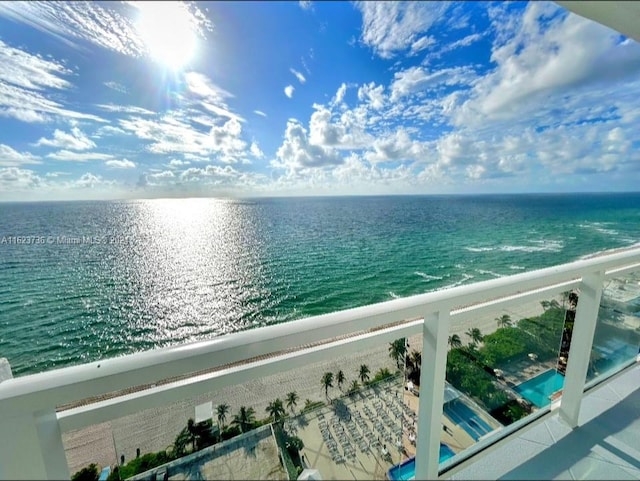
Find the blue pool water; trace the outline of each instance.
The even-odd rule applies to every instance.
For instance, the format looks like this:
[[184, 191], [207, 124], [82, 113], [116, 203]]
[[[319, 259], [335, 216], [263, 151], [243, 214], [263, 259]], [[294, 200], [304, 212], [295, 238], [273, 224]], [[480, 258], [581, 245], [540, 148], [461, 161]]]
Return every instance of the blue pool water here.
[[461, 427], [476, 441], [484, 435], [492, 431], [492, 428], [464, 403], [453, 401], [445, 405], [443, 409], [446, 416], [453, 422]]
[[550, 402], [549, 396], [563, 388], [564, 376], [553, 369], [542, 373], [515, 387], [514, 390], [519, 393], [525, 398], [534, 404], [536, 407], [541, 408], [547, 406]]
[[[415, 478], [415, 457], [413, 457], [400, 464], [393, 466], [388, 472], [388, 479], [395, 481], [403, 481], [413, 479]], [[452, 449], [447, 445], [443, 443], [440, 443], [440, 453], [439, 462], [442, 463], [455, 455]]]

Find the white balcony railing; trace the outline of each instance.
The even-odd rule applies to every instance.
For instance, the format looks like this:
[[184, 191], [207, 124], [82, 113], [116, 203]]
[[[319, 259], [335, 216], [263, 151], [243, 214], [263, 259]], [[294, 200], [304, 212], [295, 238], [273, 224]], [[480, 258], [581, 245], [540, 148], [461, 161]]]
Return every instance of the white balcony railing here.
[[[421, 385], [431, 387], [422, 390], [419, 407], [416, 455], [416, 479], [437, 478], [449, 329], [452, 321], [468, 318], [578, 288], [581, 292], [559, 414], [574, 428], [577, 424], [604, 280], [640, 270], [640, 249], [632, 249], [544, 269], [290, 322], [219, 337], [211, 340], [149, 351], [7, 380], [0, 384], [0, 479], [69, 479], [69, 472], [62, 439], [63, 433], [192, 397], [307, 364], [421, 333], [423, 337]], [[552, 409], [548, 407], [483, 440], [469, 451], [471, 455]], [[130, 392], [58, 412], [59, 406], [124, 390]], [[130, 389], [142, 385], [151, 385], [146, 390]], [[166, 384], [157, 382], [169, 378], [179, 378]]]

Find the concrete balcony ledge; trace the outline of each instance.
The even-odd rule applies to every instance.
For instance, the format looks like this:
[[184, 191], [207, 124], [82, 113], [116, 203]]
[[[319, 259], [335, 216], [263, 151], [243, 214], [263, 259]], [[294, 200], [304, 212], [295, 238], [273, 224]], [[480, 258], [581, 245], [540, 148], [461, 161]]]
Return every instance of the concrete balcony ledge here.
[[512, 480], [541, 479], [570, 480], [640, 480], [640, 365], [635, 365], [626, 372], [586, 395], [582, 402], [578, 428], [571, 430], [559, 417], [557, 413], [520, 435], [516, 436], [503, 445], [449, 477], [456, 480], [489, 479]]

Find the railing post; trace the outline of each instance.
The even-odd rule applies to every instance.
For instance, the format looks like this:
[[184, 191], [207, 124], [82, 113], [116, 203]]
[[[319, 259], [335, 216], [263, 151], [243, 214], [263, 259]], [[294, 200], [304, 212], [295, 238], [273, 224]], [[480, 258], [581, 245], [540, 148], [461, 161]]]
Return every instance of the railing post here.
[[577, 428], [578, 420], [588, 367], [592, 350], [594, 335], [603, 288], [604, 276], [602, 271], [583, 276], [574, 324], [560, 407], [559, 416], [572, 428]]
[[5, 358], [0, 358], [0, 383], [6, 380], [12, 379], [13, 377], [12, 370], [9, 361]]
[[4, 413], [0, 420], [0, 479], [54, 479], [59, 480], [70, 479], [69, 471], [56, 412], [52, 410], [34, 415], [13, 416], [9, 413]]
[[447, 347], [450, 319], [450, 308], [426, 315], [423, 330], [423, 343], [422, 364], [420, 380], [420, 397], [418, 415], [418, 436], [416, 450], [416, 468], [415, 479], [437, 479], [438, 475], [441, 432], [447, 355]]

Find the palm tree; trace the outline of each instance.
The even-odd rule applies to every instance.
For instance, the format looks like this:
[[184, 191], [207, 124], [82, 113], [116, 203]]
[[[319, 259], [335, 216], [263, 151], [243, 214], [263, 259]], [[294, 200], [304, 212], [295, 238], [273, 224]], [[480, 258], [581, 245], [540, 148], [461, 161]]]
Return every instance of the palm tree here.
[[367, 365], [364, 364], [360, 366], [359, 373], [359, 378], [360, 380], [363, 384], [369, 379], [369, 375], [370, 371]]
[[508, 314], [504, 314], [500, 317], [496, 318], [497, 323], [499, 327], [503, 328], [507, 328], [512, 326], [512, 321], [509, 315]]
[[243, 406], [239, 410], [238, 414], [234, 415], [233, 423], [239, 426], [242, 433], [244, 433], [246, 428], [250, 427], [255, 421], [255, 411], [252, 407], [247, 408]]
[[269, 415], [273, 418], [274, 422], [278, 422], [285, 414], [285, 410], [282, 401], [277, 397], [274, 401], [270, 402], [265, 410], [267, 411]]
[[448, 342], [452, 349], [453, 348], [458, 348], [462, 347], [462, 342], [459, 335], [458, 334], [454, 334], [450, 336], [449, 335]]
[[407, 378], [411, 380], [415, 384], [419, 384], [421, 372], [421, 353], [417, 350], [412, 350], [410, 354], [407, 355], [406, 363], [407, 365]]
[[174, 454], [176, 457], [180, 457], [184, 456], [187, 452], [187, 446], [191, 440], [191, 435], [187, 428], [183, 428], [177, 436], [174, 442], [173, 449]]
[[466, 334], [472, 339], [472, 343], [477, 346], [481, 341], [482, 343], [483, 336], [479, 328], [472, 328], [468, 330], [467, 329]]
[[415, 370], [419, 370], [421, 367], [421, 352], [414, 350], [413, 349], [408, 357], [408, 364]]
[[336, 378], [337, 384], [339, 389], [343, 389], [341, 387], [342, 385], [345, 381], [345, 376], [342, 370], [339, 370], [336, 376]]
[[325, 372], [321, 380], [321, 383], [325, 389], [325, 394], [328, 399], [328, 388], [333, 387], [333, 373], [329, 372]]
[[357, 392], [360, 388], [360, 386], [357, 380], [353, 380], [353, 381], [349, 389], [349, 394]]
[[400, 338], [390, 343], [389, 348], [389, 356], [396, 362], [398, 369], [402, 369], [402, 362], [404, 361], [406, 350], [406, 342], [405, 338]]
[[219, 426], [219, 427], [224, 428], [224, 425], [226, 421], [226, 415], [229, 413], [230, 407], [228, 404], [224, 403], [217, 406], [217, 418]]
[[188, 421], [187, 426], [188, 438], [189, 440], [192, 444], [192, 452], [195, 452], [196, 434], [195, 423], [193, 418], [189, 418]]
[[299, 398], [296, 392], [295, 391], [287, 394], [286, 403], [287, 407], [292, 410], [292, 414], [294, 411], [294, 407], [298, 406], [297, 405], [297, 401]]

